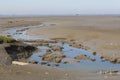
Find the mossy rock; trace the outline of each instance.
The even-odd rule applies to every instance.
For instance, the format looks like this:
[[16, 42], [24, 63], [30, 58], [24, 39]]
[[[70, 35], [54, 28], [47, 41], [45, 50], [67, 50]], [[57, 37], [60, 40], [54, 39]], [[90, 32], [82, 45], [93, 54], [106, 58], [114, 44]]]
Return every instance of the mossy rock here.
[[2, 36], [0, 36], [0, 43], [9, 43], [16, 42], [16, 40], [10, 37]]

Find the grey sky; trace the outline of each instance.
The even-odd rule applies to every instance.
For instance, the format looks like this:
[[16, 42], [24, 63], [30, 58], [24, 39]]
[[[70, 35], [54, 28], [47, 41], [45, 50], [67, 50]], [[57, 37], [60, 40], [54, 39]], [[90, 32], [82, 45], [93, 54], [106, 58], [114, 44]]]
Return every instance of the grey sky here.
[[42, 15], [61, 14], [119, 14], [120, 12], [120, 0], [0, 0], [0, 14], [35, 14], [40, 15], [38, 14]]

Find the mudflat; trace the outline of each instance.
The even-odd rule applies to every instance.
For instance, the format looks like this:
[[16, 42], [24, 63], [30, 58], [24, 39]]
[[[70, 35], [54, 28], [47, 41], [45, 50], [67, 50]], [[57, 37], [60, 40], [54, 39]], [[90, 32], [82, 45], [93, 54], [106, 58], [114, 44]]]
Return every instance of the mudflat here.
[[119, 20], [120, 22], [120, 17], [118, 16], [79, 16], [75, 17], [51, 17], [47, 20], [45, 21], [48, 22], [55, 23], [56, 25], [48, 27], [37, 28], [35, 29], [31, 29], [28, 31], [28, 35], [32, 35], [41, 37], [50, 38], [63, 38], [74, 39], [82, 43], [90, 48], [90, 50], [96, 52], [107, 59], [112, 60], [110, 61], [117, 59], [118, 62], [120, 62], [120, 36], [119, 38], [120, 30], [120, 26]]
[[[54, 25], [41, 27], [39, 28], [34, 28], [30, 29], [27, 31], [27, 35], [38, 36], [36, 37], [45, 38], [64, 38], [77, 40], [79, 42], [88, 47], [90, 51], [95, 52], [100, 55], [107, 59], [112, 61], [117, 59], [117, 62], [120, 62], [120, 36], [119, 38], [120, 31], [119, 33], [120, 27], [120, 17], [118, 16], [65, 16], [61, 16], [59, 17], [19, 17], [5, 18], [0, 18], [0, 33], [2, 36], [2, 32], [7, 28], [14, 27], [29, 26], [34, 25], [38, 25], [44, 22], [56, 24]], [[23, 66], [14, 65], [4, 66], [0, 66], [0, 74], [1, 72], [0, 79], [3, 80], [17, 80], [15, 79], [22, 80], [41, 80], [39, 79], [46, 80], [102, 80], [106, 79], [111, 80], [118, 80], [120, 79], [119, 75], [115, 76], [106, 74], [90, 73], [71, 70], [68, 70], [56, 68], [52, 68], [44, 66], [39, 65], [35, 65], [29, 64], [31, 65]]]

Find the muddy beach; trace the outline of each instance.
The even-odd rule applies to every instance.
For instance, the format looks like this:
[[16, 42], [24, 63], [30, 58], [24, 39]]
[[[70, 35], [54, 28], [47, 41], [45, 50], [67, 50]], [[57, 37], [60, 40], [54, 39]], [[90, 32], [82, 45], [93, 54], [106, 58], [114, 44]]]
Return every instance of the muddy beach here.
[[[119, 65], [120, 61], [119, 50], [119, 30], [118, 32], [119, 27], [119, 23], [114, 22], [117, 20], [119, 21], [119, 17], [115, 16], [89, 16], [85, 17], [86, 16], [82, 17], [52, 17], [32, 18], [13, 18], [5, 19], [6, 23], [0, 23], [6, 27], [1, 27], [1, 36], [5, 31], [4, 35], [12, 37], [19, 41], [21, 41], [31, 45], [40, 49], [42, 53], [38, 53], [34, 54], [26, 60], [31, 60], [27, 66], [10, 65], [6, 67], [1, 67], [1, 73], [3, 73], [7, 74], [5, 79], [3, 76], [5, 76], [6, 75], [1, 75], [1, 79], [4, 79], [9, 80], [8, 78], [12, 79], [13, 80], [13, 77], [9, 75], [13, 72], [13, 75], [16, 79], [17, 77], [21, 80], [21, 76], [23, 76], [23, 79], [31, 79], [40, 80], [38, 79], [52, 80], [58, 78], [58, 80], [88, 80], [98, 80], [107, 79], [114, 80], [114, 79], [118, 80], [120, 79], [119, 74]], [[94, 62], [98, 63], [99, 60], [107, 61], [105, 64], [108, 64], [108, 62], [115, 68], [111, 68], [107, 66], [108, 70], [97, 70], [97, 69], [91, 72], [91, 71], [84, 72], [84, 69], [83, 71], [78, 67], [74, 67], [73, 65], [77, 63], [85, 66], [85, 64], [89, 63], [87, 66], [92, 66], [90, 65], [89, 65], [92, 61], [94, 64]], [[80, 71], [76, 70], [70, 68], [69, 66], [73, 66], [74, 68], [78, 68], [79, 70]], [[18, 23], [19, 21], [18, 28], [16, 28], [16, 19]], [[25, 20], [25, 23], [21, 23], [22, 19]], [[38, 56], [42, 59], [37, 61]], [[100, 19], [104, 18], [105, 20], [104, 22]], [[7, 21], [12, 20], [12, 24]], [[39, 74], [40, 75], [35, 74], [36, 70]], [[111, 27], [111, 25], [110, 24], [111, 20], [113, 22]], [[49, 72], [54, 72], [53, 74], [49, 74]], [[90, 67], [86, 67], [87, 68], [93, 68], [94, 66]], [[10, 24], [10, 26], [6, 26], [4, 25], [8, 25], [8, 23]], [[113, 29], [112, 26], [116, 26]], [[32, 74], [34, 76], [28, 76]], [[38, 54], [42, 54], [43, 55], [36, 55]], [[104, 27], [99, 27], [102, 25]], [[72, 53], [73, 54], [68, 54], [68, 53]], [[14, 35], [14, 31], [15, 29], [15, 33]], [[109, 26], [110, 28], [106, 27]], [[81, 54], [79, 53], [84, 52]], [[13, 70], [16, 69], [16, 71]], [[83, 24], [86, 23], [88, 24]], [[23, 26], [24, 28], [21, 27]], [[88, 62], [85, 61], [87, 60]], [[97, 67], [100, 65], [96, 66]], [[9, 72], [10, 69], [10, 74]], [[18, 70], [18, 75], [17, 73]], [[82, 77], [77, 77], [80, 76]], [[97, 78], [95, 77], [98, 76]]]

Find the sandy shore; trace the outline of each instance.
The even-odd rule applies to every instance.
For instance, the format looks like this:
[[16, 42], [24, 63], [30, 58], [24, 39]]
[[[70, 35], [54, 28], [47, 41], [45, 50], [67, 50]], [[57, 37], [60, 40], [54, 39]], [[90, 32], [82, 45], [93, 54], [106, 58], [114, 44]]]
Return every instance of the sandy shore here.
[[[90, 51], [95, 51], [99, 54], [109, 58], [119, 58], [120, 60], [120, 39], [119, 34], [120, 34], [119, 30], [120, 30], [119, 24], [120, 26], [119, 20], [120, 22], [120, 17], [116, 16], [84, 16], [82, 17], [50, 17], [26, 18], [0, 18], [0, 33], [7, 27], [16, 27], [33, 25], [37, 25], [43, 22], [56, 23], [56, 25], [47, 27], [38, 28], [34, 29], [30, 29], [27, 33], [27, 34], [36, 36], [40, 37], [49, 38], [63, 38], [74, 39], [80, 42], [89, 47], [90, 47]], [[3, 80], [34, 80], [78, 80], [118, 80], [120, 79], [119, 75], [117, 76], [107, 75], [103, 75], [95, 73], [88, 73], [73, 71], [55, 68], [45, 67], [46, 66], [31, 65], [23, 66], [12, 65], [8, 66], [0, 66], [0, 79]]]
[[[20, 80], [99, 80], [104, 79], [104, 75], [95, 74], [91, 73], [84, 73], [75, 71], [63, 70], [65, 69], [52, 68], [45, 66], [34, 65], [30, 64], [32, 65], [20, 66], [15, 65], [4, 67], [5, 68], [1, 67], [0, 68], [0, 80], [17, 80], [15, 79]], [[111, 79], [114, 77], [110, 76], [108, 77]], [[114, 78], [116, 78], [115, 76]]]

